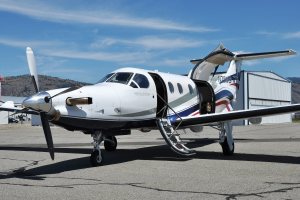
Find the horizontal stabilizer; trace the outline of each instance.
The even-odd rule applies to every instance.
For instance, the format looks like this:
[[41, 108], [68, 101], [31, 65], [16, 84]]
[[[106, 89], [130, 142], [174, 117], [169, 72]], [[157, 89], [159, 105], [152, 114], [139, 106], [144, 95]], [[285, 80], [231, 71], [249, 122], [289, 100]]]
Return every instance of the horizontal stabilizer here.
[[237, 53], [233, 53], [227, 50], [227, 49], [224, 49], [213, 52], [204, 58], [202, 59], [196, 59], [189, 61], [193, 64], [198, 64], [204, 61], [211, 63], [213, 63], [219, 65], [223, 65], [227, 62], [234, 60], [239, 60], [237, 61], [244, 60], [248, 60], [259, 59], [276, 57], [285, 56], [295, 55], [297, 53], [293, 50], [289, 49], [290, 50], [276, 51], [270, 52], [250, 53], [240, 53], [242, 54]]
[[290, 49], [291, 50], [277, 51], [271, 52], [253, 53], [237, 54], [235, 60], [247, 60], [258, 59], [267, 58], [283, 56], [295, 55], [296, 53], [295, 51]]

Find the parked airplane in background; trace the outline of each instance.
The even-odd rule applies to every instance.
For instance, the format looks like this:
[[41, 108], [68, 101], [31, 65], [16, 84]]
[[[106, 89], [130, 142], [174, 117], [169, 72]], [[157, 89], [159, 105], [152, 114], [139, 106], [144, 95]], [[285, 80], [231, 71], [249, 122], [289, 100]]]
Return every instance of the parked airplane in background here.
[[[300, 111], [300, 104], [252, 110], [243, 110], [233, 111], [231, 104], [236, 97], [236, 93], [239, 87], [240, 69], [243, 60], [247, 60], [292, 55], [296, 53], [292, 50], [270, 52], [241, 54], [232, 52], [220, 46], [202, 59], [192, 61], [195, 65], [189, 74], [185, 76], [133, 68], [121, 68], [107, 75], [96, 84], [89, 86], [65, 88], [46, 91], [40, 91], [34, 55], [28, 46], [26, 52], [31, 76], [37, 93], [23, 101], [23, 109], [16, 109], [11, 101], [1, 105], [0, 110], [28, 113], [40, 115], [47, 144], [52, 159], [54, 159], [54, 149], [49, 122], [71, 131], [77, 130], [92, 136], [94, 141], [94, 147], [90, 159], [92, 165], [96, 166], [101, 164], [103, 160], [100, 144], [104, 141], [104, 148], [108, 151], [114, 151], [117, 146], [116, 135], [123, 135], [130, 134], [131, 129], [138, 129], [142, 131], [149, 131], [158, 128], [163, 137], [172, 150], [179, 154], [188, 156], [196, 153], [184, 145], [177, 130], [188, 128], [195, 132], [201, 131], [203, 125], [215, 126], [220, 132], [219, 137], [224, 155], [230, 155], [234, 154], [234, 142], [232, 134], [232, 120], [251, 118]], [[210, 76], [219, 65], [223, 65], [229, 61], [229, 67], [224, 78], [214, 90], [208, 81]]]

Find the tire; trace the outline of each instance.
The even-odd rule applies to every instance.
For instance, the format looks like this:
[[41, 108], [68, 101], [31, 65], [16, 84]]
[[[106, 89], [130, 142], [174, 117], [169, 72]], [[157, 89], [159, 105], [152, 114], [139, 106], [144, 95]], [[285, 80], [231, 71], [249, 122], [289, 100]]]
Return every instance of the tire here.
[[100, 160], [99, 156], [99, 152], [98, 150], [94, 150], [91, 155], [90, 158], [90, 162], [93, 167], [99, 166], [102, 165], [103, 161], [103, 155], [101, 151], [100, 150], [101, 158]]
[[221, 147], [222, 147], [223, 155], [228, 156], [230, 156], [234, 154], [234, 143], [233, 144], [233, 148], [231, 151], [230, 149], [227, 141], [227, 137], [226, 136], [224, 142], [220, 143]]
[[109, 140], [104, 140], [104, 147], [106, 151], [115, 151], [117, 147], [117, 140], [115, 136], [109, 136], [105, 138]]

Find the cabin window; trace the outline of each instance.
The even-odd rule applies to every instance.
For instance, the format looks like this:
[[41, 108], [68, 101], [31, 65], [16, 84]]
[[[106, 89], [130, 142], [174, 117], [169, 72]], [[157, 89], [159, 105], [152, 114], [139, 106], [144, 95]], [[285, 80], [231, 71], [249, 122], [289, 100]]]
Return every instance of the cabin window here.
[[194, 90], [192, 86], [189, 84], [188, 83], [189, 92], [190, 94], [194, 94]]
[[133, 74], [134, 73], [123, 72], [119, 72], [117, 73], [116, 73], [110, 77], [107, 81], [108, 82], [119, 83], [124, 84], [128, 84], [128, 83], [130, 80]]
[[181, 84], [179, 83], [177, 83], [178, 90], [181, 95], [183, 93], [183, 89]]
[[174, 87], [172, 83], [170, 82], [168, 82], [168, 86], [171, 93], [174, 93]]
[[149, 86], [149, 82], [146, 76], [141, 74], [135, 74], [134, 78], [133, 79], [134, 82], [141, 88], [148, 88]]
[[104, 82], [110, 78], [114, 73], [110, 73], [108, 74], [98, 81], [97, 83], [101, 83]]

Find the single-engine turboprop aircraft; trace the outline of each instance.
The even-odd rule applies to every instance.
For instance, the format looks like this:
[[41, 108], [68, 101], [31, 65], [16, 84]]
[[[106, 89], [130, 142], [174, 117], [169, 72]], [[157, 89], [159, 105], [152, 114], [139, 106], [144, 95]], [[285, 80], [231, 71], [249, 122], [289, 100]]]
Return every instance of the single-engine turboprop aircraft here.
[[[96, 166], [101, 165], [103, 161], [100, 145], [104, 140], [104, 148], [108, 151], [114, 151], [117, 146], [116, 135], [123, 135], [130, 134], [132, 128], [146, 132], [154, 129], [158, 129], [168, 145], [178, 154], [188, 156], [196, 153], [183, 143], [177, 130], [188, 128], [195, 132], [201, 131], [203, 125], [216, 127], [220, 131], [219, 139], [224, 155], [232, 155], [234, 151], [234, 142], [232, 134], [232, 120], [258, 118], [264, 116], [300, 111], [300, 104], [251, 110], [241, 110], [233, 111], [231, 104], [236, 97], [236, 93], [239, 87], [240, 68], [243, 60], [247, 60], [292, 55], [297, 53], [291, 50], [257, 53], [234, 53], [220, 46], [202, 59], [192, 60], [195, 65], [187, 76], [173, 74], [134, 68], [121, 68], [107, 75], [96, 84], [88, 86], [57, 89], [46, 91], [40, 91], [34, 55], [30, 46], [26, 49], [28, 63], [36, 93], [23, 101], [23, 108], [17, 109], [12, 102], [6, 102], [1, 106], [0, 110], [35, 114], [40, 116], [50, 156], [54, 160], [54, 149], [49, 122], [71, 131], [81, 131], [92, 136], [94, 147], [90, 159], [91, 165]], [[229, 61], [229, 66], [224, 79], [218, 83], [214, 90], [208, 81], [210, 76], [219, 65], [223, 65]]]

